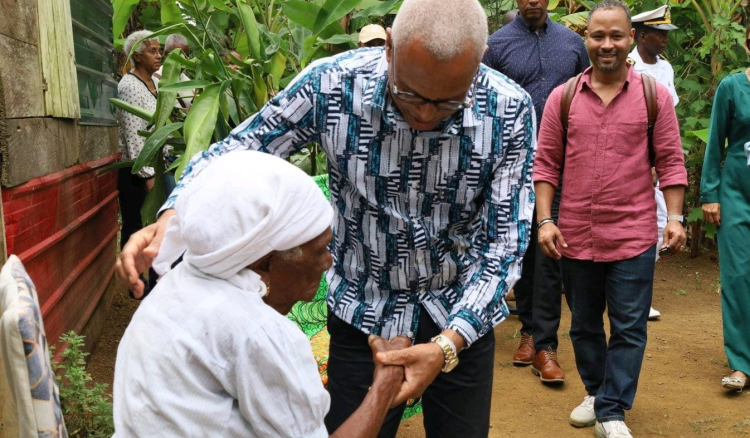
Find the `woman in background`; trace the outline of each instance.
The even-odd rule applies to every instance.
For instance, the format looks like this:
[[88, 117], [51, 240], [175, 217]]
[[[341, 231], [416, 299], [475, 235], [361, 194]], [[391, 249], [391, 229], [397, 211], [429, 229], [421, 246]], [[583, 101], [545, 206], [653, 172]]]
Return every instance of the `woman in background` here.
[[[750, 267], [750, 174], [743, 146], [750, 140], [750, 68], [745, 71], [727, 76], [719, 85], [715, 95], [708, 140], [701, 178], [701, 202], [705, 221], [716, 225], [718, 237], [724, 340], [726, 354], [732, 373], [721, 381], [723, 387], [738, 391], [749, 386], [750, 364]], [[746, 34], [745, 50], [750, 54], [750, 24]]]

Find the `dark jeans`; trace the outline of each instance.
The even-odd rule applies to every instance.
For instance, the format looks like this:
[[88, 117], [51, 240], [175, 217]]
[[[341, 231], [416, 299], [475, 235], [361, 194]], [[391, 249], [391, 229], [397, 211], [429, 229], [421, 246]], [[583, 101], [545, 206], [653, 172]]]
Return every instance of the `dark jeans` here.
[[[458, 366], [450, 373], [440, 373], [422, 396], [425, 432], [428, 438], [446, 437], [484, 438], [488, 437], [493, 375], [495, 339], [492, 330], [459, 354]], [[328, 371], [328, 388], [331, 398], [331, 408], [324, 421], [329, 433], [333, 433], [359, 407], [372, 383], [374, 368], [371, 351], [365, 334], [339, 318], [329, 309], [328, 327], [331, 337]], [[415, 343], [425, 343], [442, 331], [433, 321], [421, 306]], [[379, 434], [379, 438], [395, 438], [405, 408], [403, 404], [389, 411]]]
[[[594, 406], [598, 421], [624, 420], [624, 411], [632, 408], [647, 340], [647, 321], [652, 298], [655, 250], [657, 246], [653, 246], [641, 254], [626, 260], [611, 262], [597, 262], [562, 258], [562, 265], [566, 294], [571, 305], [572, 319], [570, 334], [574, 349], [577, 368], [588, 394], [597, 397]], [[608, 345], [602, 315], [607, 308], [610, 322], [610, 336]]]
[[[536, 225], [538, 219], [535, 212], [532, 221], [531, 240], [523, 261], [521, 278], [515, 285], [514, 290], [519, 317], [522, 325], [520, 332], [533, 335], [535, 351], [541, 351], [550, 348], [556, 352], [558, 344], [557, 334], [560, 322], [561, 311], [562, 281], [559, 261], [548, 257], [543, 253], [538, 243], [538, 231]], [[551, 209], [552, 217], [557, 224], [561, 191], [559, 187], [555, 192]]]

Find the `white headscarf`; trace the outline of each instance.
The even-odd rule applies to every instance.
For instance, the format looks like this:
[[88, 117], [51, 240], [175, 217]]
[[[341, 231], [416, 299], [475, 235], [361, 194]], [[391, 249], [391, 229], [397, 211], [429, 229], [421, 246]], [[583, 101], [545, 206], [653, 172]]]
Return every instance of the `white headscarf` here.
[[291, 249], [308, 242], [319, 236], [332, 224], [333, 210], [323, 193], [310, 176], [286, 161], [265, 153], [250, 151], [235, 151], [219, 157], [197, 175], [178, 197], [175, 205], [176, 215], [169, 219], [165, 237], [154, 264], [156, 272], [163, 275], [170, 270], [172, 264], [184, 253], [183, 260], [203, 273], [222, 279], [228, 279], [271, 252]]

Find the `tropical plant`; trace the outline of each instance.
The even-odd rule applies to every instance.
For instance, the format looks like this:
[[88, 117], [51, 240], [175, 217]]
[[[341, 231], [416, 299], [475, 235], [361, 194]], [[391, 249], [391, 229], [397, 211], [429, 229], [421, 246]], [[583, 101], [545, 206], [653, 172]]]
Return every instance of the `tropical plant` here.
[[[86, 370], [86, 363], [85, 359], [88, 353], [84, 352], [84, 337], [71, 331], [61, 336], [60, 341], [65, 347], [60, 354], [59, 362], [54, 363], [56, 378], [60, 393], [60, 398], [64, 419], [68, 433], [71, 438], [99, 438], [110, 437], [114, 434], [113, 413], [113, 406], [110, 395], [107, 390], [108, 385], [99, 383], [93, 383], [92, 377]], [[56, 349], [52, 345], [50, 349], [53, 354]]]
[[[147, 139], [140, 155], [131, 162], [120, 163], [119, 167], [131, 166], [134, 174], [145, 166], [155, 167], [155, 187], [162, 187], [165, 172], [174, 171], [178, 179], [189, 159], [212, 143], [225, 138], [233, 128], [256, 112], [290, 82], [299, 72], [313, 61], [340, 51], [355, 48], [358, 35], [349, 31], [395, 11], [403, 0], [323, 0], [317, 1], [295, 0], [113, 0], [114, 11], [113, 26], [116, 44], [121, 43], [122, 33], [135, 14], [138, 22], [157, 29], [153, 35], [163, 38], [170, 34], [182, 34], [190, 43], [192, 56], [188, 59], [177, 49], [163, 59], [163, 69], [156, 109], [153, 113], [137, 108], [117, 99], [111, 99], [114, 105], [149, 121], [149, 131], [141, 133]], [[317, 144], [311, 144], [292, 158], [292, 162], [313, 175], [325, 172], [325, 157]], [[140, 212], [144, 225], [154, 222], [158, 209], [166, 199], [163, 190], [151, 190]], [[195, 98], [188, 111], [173, 108], [178, 93], [193, 91]], [[180, 72], [184, 72], [193, 80], [179, 83]], [[178, 159], [171, 164], [164, 159], [165, 151]]]

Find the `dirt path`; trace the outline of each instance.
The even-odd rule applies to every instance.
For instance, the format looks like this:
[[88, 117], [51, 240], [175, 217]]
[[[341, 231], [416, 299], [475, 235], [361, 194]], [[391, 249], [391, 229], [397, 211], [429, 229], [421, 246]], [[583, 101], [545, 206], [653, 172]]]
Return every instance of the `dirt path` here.
[[[750, 391], [729, 395], [719, 385], [720, 380], [728, 371], [723, 349], [720, 301], [718, 290], [718, 266], [712, 253], [692, 260], [683, 255], [657, 264], [654, 306], [664, 314], [661, 321], [649, 323], [649, 341], [634, 408], [626, 416], [635, 437], [650, 436], [689, 437], [697, 436], [726, 437], [750, 435]], [[496, 328], [496, 364], [490, 437], [592, 437], [593, 429], [576, 429], [568, 425], [567, 420], [570, 410], [580, 402], [585, 394], [574, 364], [572, 348], [567, 332], [570, 324], [570, 315], [564, 304], [559, 353], [562, 366], [567, 375], [566, 383], [562, 388], [544, 387], [528, 368], [516, 368], [511, 365], [511, 357], [518, 343], [517, 331], [520, 327], [517, 318], [512, 317]], [[137, 303], [122, 296], [115, 300], [110, 324], [88, 366], [97, 382], [112, 382], [117, 343]], [[424, 436], [421, 416], [410, 419], [402, 425], [398, 438], [420, 438]]]

